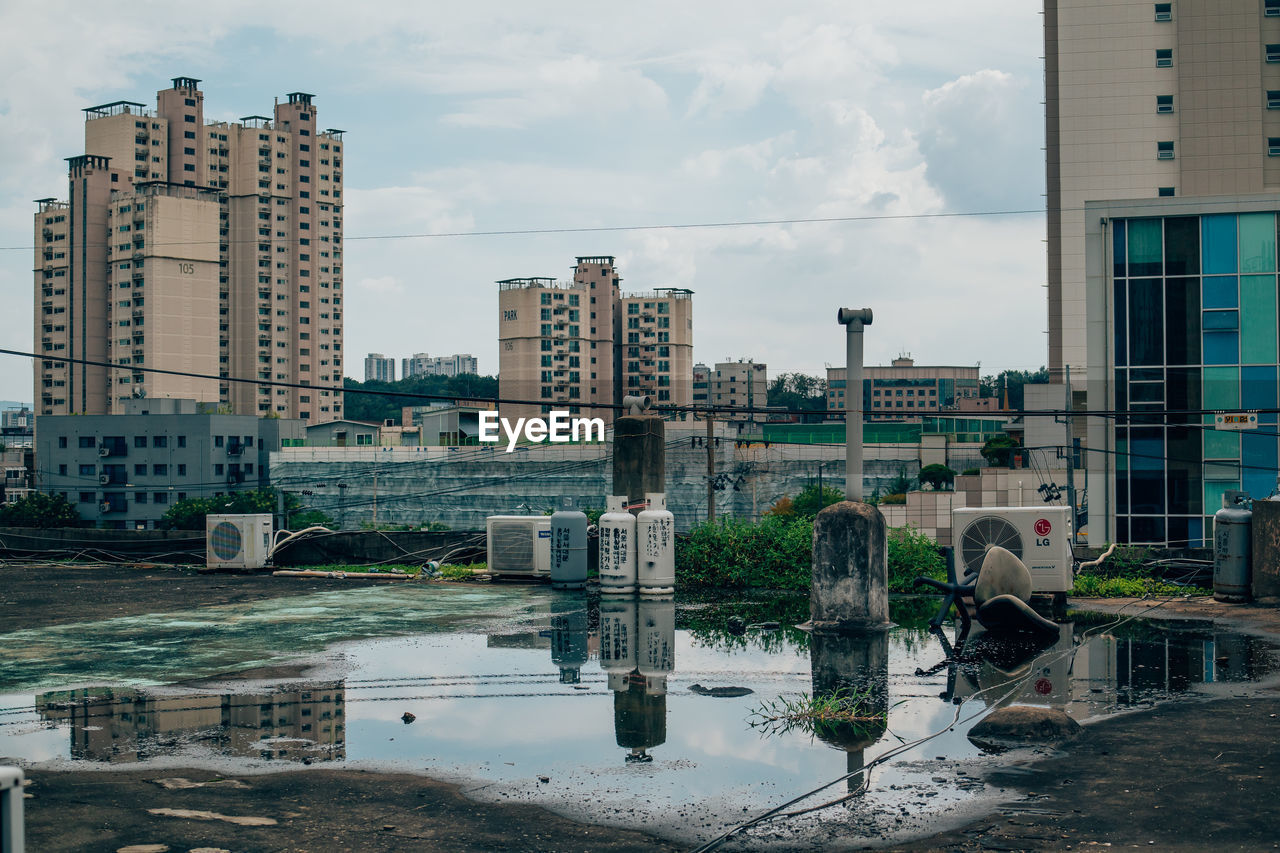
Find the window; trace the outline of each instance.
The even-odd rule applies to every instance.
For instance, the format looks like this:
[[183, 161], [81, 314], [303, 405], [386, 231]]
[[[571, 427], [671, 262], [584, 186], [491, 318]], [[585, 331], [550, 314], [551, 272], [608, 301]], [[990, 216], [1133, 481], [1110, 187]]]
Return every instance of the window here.
[[167, 436], [153, 436], [152, 441], [152, 446], [156, 448], [163, 448], [167, 447]]
[[1266, 94], [1266, 108], [1269, 110], [1280, 110], [1280, 90], [1268, 90]]
[[68, 441], [66, 436], [59, 436], [58, 441], [58, 447], [61, 449], [66, 449], [68, 445]]
[[[94, 476], [96, 473], [96, 466], [91, 464], [81, 464], [78, 469], [80, 476]], [[65, 466], [60, 466], [60, 473], [65, 474]]]
[[134, 464], [134, 472], [135, 476], [145, 476], [147, 472], [147, 466], [144, 464]]
[[1171, 3], [1156, 3], [1154, 6], [1154, 20], [1158, 22], [1167, 22], [1172, 20], [1172, 14]]
[[187, 472], [187, 468], [186, 464], [177, 464], [177, 476], [186, 476]]
[[133, 443], [135, 448], [146, 448], [147, 444], [147, 440], [146, 436], [135, 436]]
[[1280, 0], [1264, 0], [1264, 15], [1268, 17], [1280, 17]]
[[60, 464], [58, 467], [58, 474], [61, 476], [66, 476], [68, 469], [66, 464]]
[[1280, 137], [1268, 137], [1267, 155], [1271, 157], [1280, 157]]
[[177, 438], [177, 446], [180, 448], [186, 448], [186, 436], [180, 434]]
[[135, 504], [145, 504], [148, 502], [147, 497], [148, 497], [146, 492], [136, 492], [135, 495]]
[[1168, 160], [1174, 159], [1174, 141], [1161, 141], [1157, 143], [1157, 159]]
[[154, 464], [152, 467], [152, 472], [154, 476], [167, 476], [167, 464]]
[[1158, 190], [1158, 197], [1173, 197], [1175, 194], [1175, 187], [1160, 187]]
[[218, 435], [214, 437], [214, 446], [217, 448], [222, 448], [224, 445], [224, 436]]
[[219, 477], [224, 475], [224, 465], [219, 463], [214, 465], [214, 475]]
[[1158, 49], [1155, 51], [1156, 59], [1156, 67], [1171, 67], [1173, 64], [1173, 53], [1172, 49]]
[[91, 492], [80, 492], [78, 498], [80, 503], [93, 503], [95, 500], [95, 493]]
[[157, 492], [153, 494], [153, 502], [156, 504], [168, 504], [168, 495], [164, 492]]
[[1266, 62], [1271, 63], [1275, 63], [1280, 62], [1280, 44], [1267, 44], [1265, 56]]
[[1174, 95], [1158, 95], [1156, 98], [1156, 112], [1160, 114], [1174, 113]]

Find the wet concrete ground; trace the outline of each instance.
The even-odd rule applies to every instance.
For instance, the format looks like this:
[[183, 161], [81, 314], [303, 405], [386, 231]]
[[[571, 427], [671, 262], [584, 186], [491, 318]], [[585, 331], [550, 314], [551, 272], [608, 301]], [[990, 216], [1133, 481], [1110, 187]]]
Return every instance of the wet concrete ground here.
[[[353, 588], [322, 582], [175, 574], [163, 570], [44, 570], [40, 576], [0, 567], [0, 653], [9, 687], [91, 685], [104, 672], [117, 687], [107, 706], [114, 721], [141, 696], [157, 708], [151, 687], [174, 679], [128, 658], [130, 630], [155, 641], [157, 621], [147, 614], [185, 610], [198, 601], [208, 604], [209, 621], [257, 623], [272, 614], [275, 642], [301, 651], [333, 639], [398, 633], [417, 636], [415, 650], [436, 680], [388, 681], [400, 664], [349, 679], [346, 698], [388, 699], [384, 721], [357, 722], [360, 734], [345, 739], [340, 757], [300, 743], [276, 739], [274, 764], [244, 760], [261, 742], [238, 743], [235, 724], [202, 728], [174, 725], [168, 743], [163, 736], [147, 739], [155, 754], [125, 770], [83, 772], [84, 754], [70, 761], [38, 761], [27, 807], [32, 849], [115, 849], [130, 843], [168, 843], [176, 851], [209, 845], [243, 849], [687, 849], [725, 826], [726, 810], [685, 808], [681, 781], [715, 777], [716, 731], [739, 719], [755, 700], [732, 702], [689, 692], [742, 682], [784, 691], [816, 679], [820, 650], [804, 649], [802, 659], [783, 631], [755, 632], [752, 642], [781, 646], [751, 656], [736, 645], [742, 639], [698, 628], [720, 620], [721, 611], [685, 613], [673, 674], [649, 673], [666, 679], [661, 719], [673, 728], [650, 750], [656, 761], [640, 766], [624, 764], [619, 719], [644, 720], [646, 681], [630, 714], [613, 720], [586, 754], [557, 767], [546, 782], [531, 780], [528, 754], [513, 756], [518, 772], [496, 757], [490, 769], [476, 767], [484, 749], [469, 753], [464, 742], [445, 763], [448, 742], [467, 739], [464, 716], [489, 710], [476, 685], [460, 678], [491, 654], [527, 659], [528, 678], [539, 681], [548, 663], [572, 663], [588, 649], [573, 645], [586, 627], [562, 622], [560, 635], [509, 605], [491, 613], [483, 588], [464, 590], [441, 610], [344, 614], [330, 600]], [[1227, 697], [1213, 702], [1185, 701], [1093, 723], [1065, 757], [1007, 769], [1008, 760], [982, 758], [961, 736], [924, 746], [914, 757], [875, 773], [872, 793], [819, 819], [796, 820], [734, 840], [722, 849], [836, 849], [923, 835], [900, 849], [1061, 849], [1111, 841], [1150, 849], [1255, 849], [1277, 827], [1274, 694], [1245, 671], [1257, 667], [1257, 649], [1237, 638], [1204, 633], [1203, 625], [1163, 649], [1178, 660], [1171, 666], [1142, 658], [1145, 634], [1103, 648], [1102, 668], [1129, 650], [1128, 676], [1165, 684], [1120, 683], [1102, 673], [1061, 703], [1076, 702], [1084, 716], [1123, 701], [1141, 707], [1163, 689]], [[232, 630], [205, 633], [198, 617], [179, 627], [203, 639], [183, 644], [181, 631], [140, 657], [171, 658], [187, 684], [165, 689], [179, 695], [241, 696], [213, 713], [230, 714], [264, 684], [276, 695], [283, 680], [297, 694], [291, 705], [324, 711], [323, 689], [309, 663], [245, 655]], [[741, 739], [724, 748], [778, 749], [783, 758], [751, 759], [735, 770], [757, 789], [743, 796], [744, 818], [801, 790], [807, 778], [828, 779], [853, 766], [844, 753], [800, 740]], [[978, 667], [921, 681], [896, 664], [889, 668], [890, 691], [933, 713], [917, 727], [922, 730], [948, 712], [938, 689], [960, 696], [988, 688], [1004, 671]], [[7, 617], [20, 612], [20, 628], [62, 623], [60, 642], [85, 647], [76, 635], [99, 631], [108, 655], [73, 655], [49, 669], [49, 654], [13, 652], [24, 637], [50, 642], [50, 631], [14, 632]], [[607, 701], [611, 691], [602, 669], [581, 666], [577, 685], [546, 683], [535, 688], [571, 710]], [[58, 690], [44, 697], [52, 757], [64, 750], [69, 726], [91, 753], [102, 727], [87, 718], [79, 729], [60, 716]], [[223, 815], [267, 818], [277, 823], [247, 828], [215, 819], [153, 815], [149, 809], [198, 809]], [[921, 644], [912, 654], [923, 663], [943, 656], [924, 632], [900, 636], [897, 645]], [[531, 682], [509, 677], [491, 707], [518, 705]], [[459, 705], [464, 717], [436, 720], [437, 732], [426, 728], [451, 691], [470, 697]], [[442, 620], [462, 634], [490, 638], [482, 650], [449, 638], [457, 633], [421, 637]], [[625, 783], [615, 792], [598, 769], [573, 778], [573, 765], [601, 760]], [[379, 658], [379, 642], [348, 646], [346, 664]], [[201, 787], [165, 787], [157, 779], [235, 779]], [[788, 755], [809, 766], [759, 779], [760, 769], [784, 765]], [[417, 758], [430, 753], [432, 762], [409, 761], [413, 776], [395, 770], [395, 751]], [[307, 593], [305, 605], [262, 606], [273, 597]], [[426, 710], [406, 729], [396, 718], [402, 706]], [[639, 821], [619, 814], [627, 796], [645, 813]], [[461, 790], [422, 777], [472, 778]], [[334, 759], [378, 771], [320, 769]], [[1008, 798], [1004, 812], [960, 826]], [[891, 715], [890, 730], [901, 738], [914, 730]], [[509, 725], [528, 727], [532, 714], [518, 708]], [[270, 772], [281, 761], [311, 761], [288, 772]], [[371, 602], [397, 593], [376, 591], [354, 597]], [[636, 829], [680, 837], [675, 846]], [[897, 743], [871, 745], [866, 761]], [[1266, 617], [1252, 620], [1249, 630], [1266, 633]], [[637, 776], [652, 775], [652, 785], [635, 788]], [[1057, 682], [1054, 670], [1029, 683]], [[202, 707], [176, 708], [178, 714], [206, 713]], [[532, 590], [527, 598], [545, 604], [546, 595]], [[1156, 614], [1179, 616], [1176, 603]], [[236, 677], [217, 679], [223, 663]], [[712, 715], [707, 728], [689, 722]], [[321, 621], [326, 627], [313, 633], [306, 626]], [[633, 736], [656, 739], [642, 727]]]

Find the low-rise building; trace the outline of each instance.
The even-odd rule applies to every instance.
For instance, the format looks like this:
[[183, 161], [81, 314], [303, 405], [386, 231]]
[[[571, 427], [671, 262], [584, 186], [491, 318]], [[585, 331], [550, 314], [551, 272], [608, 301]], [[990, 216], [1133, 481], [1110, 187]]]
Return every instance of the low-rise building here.
[[[863, 409], [866, 420], [914, 420], [926, 415], [958, 410], [961, 400], [979, 398], [979, 366], [933, 366], [917, 365], [908, 355], [893, 359], [891, 366], [865, 366], [863, 377]], [[827, 368], [827, 411], [842, 411], [846, 410], [846, 367]]]
[[401, 376], [406, 379], [415, 376], [445, 376], [449, 377], [467, 374], [478, 374], [478, 360], [470, 354], [455, 354], [447, 356], [432, 357], [423, 352], [401, 360]]
[[[748, 359], [739, 359], [737, 362], [718, 362], [709, 378], [709, 396], [711, 405], [717, 407], [763, 408], [767, 406], [768, 394], [767, 365]], [[764, 417], [745, 414], [731, 419], [746, 421], [762, 421]]]
[[61, 494], [77, 508], [82, 519], [100, 527], [116, 529], [149, 529], [175, 502], [189, 498], [216, 498], [233, 492], [268, 486], [269, 454], [283, 447], [303, 444], [303, 420], [213, 413], [189, 399], [138, 398], [125, 402], [126, 413], [113, 415], [44, 415], [38, 420], [36, 489], [42, 492]]

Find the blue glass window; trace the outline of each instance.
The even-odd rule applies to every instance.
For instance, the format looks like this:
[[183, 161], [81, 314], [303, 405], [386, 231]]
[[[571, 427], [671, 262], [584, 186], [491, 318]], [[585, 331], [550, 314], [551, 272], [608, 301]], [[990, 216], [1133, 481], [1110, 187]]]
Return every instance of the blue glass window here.
[[1239, 328], [1239, 312], [1234, 310], [1226, 310], [1224, 311], [1205, 311], [1203, 315], [1203, 330], [1235, 330]]
[[[1238, 364], [1239, 333], [1234, 331], [1206, 331], [1203, 335], [1203, 349], [1204, 365], [1223, 365]], [[1205, 316], [1209, 317], [1211, 312], [1207, 312]]]
[[1203, 281], [1203, 305], [1204, 309], [1229, 308], [1237, 308], [1239, 303], [1237, 279], [1234, 275], [1224, 277], [1206, 277]]
[[1126, 277], [1126, 220], [1115, 220], [1113, 224], [1113, 251], [1114, 277], [1119, 278]]
[[1235, 214], [1203, 216], [1201, 222], [1203, 273], [1208, 274], [1237, 273], [1237, 222]]

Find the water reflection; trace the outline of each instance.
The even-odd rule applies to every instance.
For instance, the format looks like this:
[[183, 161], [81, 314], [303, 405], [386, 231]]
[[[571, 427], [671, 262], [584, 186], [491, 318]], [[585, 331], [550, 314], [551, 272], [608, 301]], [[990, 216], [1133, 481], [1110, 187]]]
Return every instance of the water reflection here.
[[345, 691], [343, 681], [312, 684], [304, 688], [257, 694], [187, 695], [163, 696], [140, 690], [93, 689], [49, 692], [36, 698], [35, 709], [41, 720], [65, 724], [70, 734], [70, 756], [75, 759], [115, 763], [140, 761], [171, 754], [197, 743], [219, 755], [307, 762], [345, 759]]
[[889, 633], [886, 629], [862, 632], [814, 633], [810, 639], [812, 696], [816, 698], [841, 694], [857, 697], [860, 717], [870, 718], [862, 722], [824, 722], [815, 726], [814, 734], [825, 743], [847, 753], [848, 784], [850, 792], [861, 786], [865, 750], [881, 738], [888, 728], [888, 681]]
[[603, 597], [600, 603], [600, 660], [602, 670], [606, 673], [608, 688], [613, 692], [614, 724], [617, 745], [628, 750], [625, 760], [629, 763], [647, 763], [653, 760], [648, 750], [665, 743], [667, 738], [667, 678], [675, 667], [675, 606], [672, 598]]
[[1142, 621], [1122, 622], [1091, 614], [1075, 614], [1076, 621], [1062, 623], [1057, 641], [1041, 643], [1027, 636], [1000, 636], [986, 632], [958, 637], [954, 648], [941, 628], [933, 632], [946, 657], [929, 669], [916, 671], [922, 676], [947, 669], [947, 686], [939, 697], [955, 704], [974, 697], [989, 707], [1026, 704], [1055, 707], [1080, 720], [1138, 705], [1147, 704], [1212, 683], [1257, 681], [1275, 669], [1273, 646], [1247, 635], [1214, 631], [1211, 621]]

